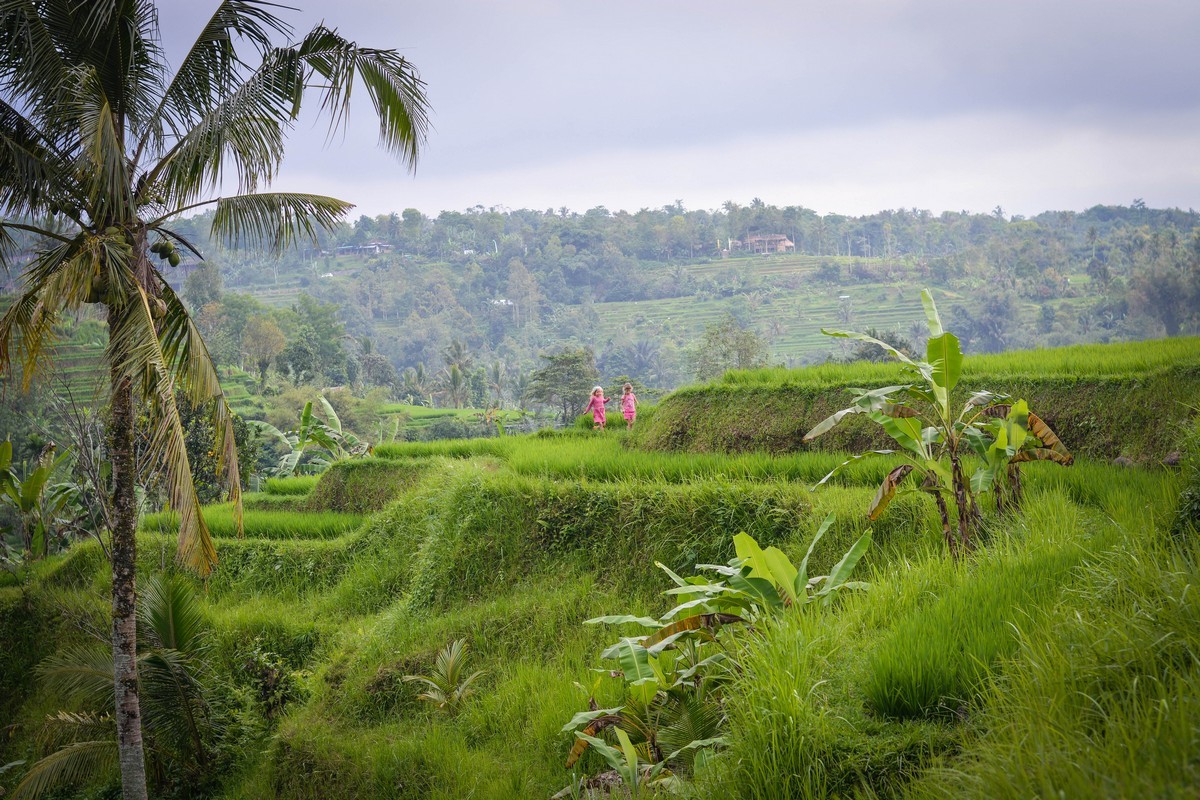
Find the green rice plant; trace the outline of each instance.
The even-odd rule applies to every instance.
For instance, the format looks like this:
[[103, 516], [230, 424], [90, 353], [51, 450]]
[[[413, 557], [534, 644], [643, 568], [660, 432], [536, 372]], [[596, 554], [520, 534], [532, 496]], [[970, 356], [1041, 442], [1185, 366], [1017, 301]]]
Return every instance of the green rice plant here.
[[[965, 357], [962, 368], [964, 379], [957, 402], [965, 402], [971, 392], [980, 387], [1025, 399], [1079, 456], [1110, 460], [1120, 455], [1139, 462], [1158, 463], [1178, 448], [1183, 423], [1192, 417], [1200, 390], [1200, 339], [1175, 340], [1054, 349]], [[853, 387], [871, 388], [907, 383], [898, 364], [827, 365], [749, 374], [729, 373], [722, 382], [678, 389], [660, 403], [654, 418], [637, 432], [638, 445], [649, 449], [731, 453], [757, 449], [783, 453], [804, 448], [803, 434], [845, 404], [835, 403], [838, 391]], [[835, 429], [807, 446], [855, 452], [891, 446], [890, 440], [864, 418], [846, 419]]]
[[[1164, 339], [1122, 343], [1073, 345], [1067, 347], [1009, 351], [1003, 353], [967, 356], [963, 368], [985, 380], [1000, 382], [1015, 377], [1038, 376], [1141, 378], [1156, 371], [1184, 365], [1200, 366], [1200, 337], [1175, 337]], [[833, 386], [854, 384], [894, 382], [903, 373], [896, 363], [860, 361], [846, 364], [828, 363], [797, 369], [776, 367], [747, 370], [730, 370], [722, 376], [722, 383], [733, 385], [760, 385], [779, 386], [810, 382]]]
[[454, 458], [469, 458], [477, 456], [490, 455], [502, 458], [506, 456], [513, 445], [512, 439], [517, 437], [502, 437], [498, 438], [486, 438], [430, 441], [426, 442], [397, 442], [378, 445], [373, 453], [377, 458], [388, 459], [439, 456]]
[[243, 508], [270, 511], [303, 511], [305, 504], [306, 495], [269, 494], [264, 492], [246, 493], [242, 496]]
[[1002, 548], [959, 574], [959, 580], [944, 589], [934, 600], [903, 617], [871, 654], [863, 690], [873, 710], [892, 717], [950, 716], [965, 711], [1002, 660], [1012, 655], [1019, 645], [1014, 628], [1035, 617], [1052, 605], [1087, 552], [1082, 543], [1055, 535], [1059, 526], [1073, 531], [1084, 519], [1060, 498], [1040, 500], [1053, 503], [1051, 514], [1044, 508], [1035, 509], [1027, 537], [1043, 540], [1027, 553], [1010, 555]]
[[[323, 512], [248, 508], [243, 511], [244, 537], [250, 539], [326, 539], [338, 537], [360, 526], [363, 520], [362, 514], [332, 512]], [[204, 507], [202, 513], [214, 538], [238, 538], [236, 520], [233, 504], [226, 503]], [[153, 532], [174, 532], [178, 525], [178, 517], [168, 511], [145, 515], [141, 528]]]
[[[782, 797], [811, 800], [839, 797], [900, 796], [903, 787], [955, 744], [955, 732], [942, 721], [915, 720], [895, 721], [867, 712], [857, 687], [860, 659], [874, 637], [873, 628], [863, 626], [863, 612], [892, 600], [896, 586], [885, 586], [893, 577], [872, 576], [872, 592], [845, 597], [838, 614], [785, 614], [756, 627], [758, 633], [738, 654], [741, 676], [725, 690], [728, 746], [696, 785], [694, 794], [707, 800], [736, 797], [746, 800], [775, 800]], [[956, 569], [953, 562], [935, 558], [920, 565], [937, 573]], [[887, 589], [887, 600], [876, 593]]]
[[1052, 612], [1018, 627], [1018, 648], [1005, 670], [987, 681], [981, 694], [977, 721], [961, 742], [961, 755], [918, 779], [905, 795], [912, 798], [996, 798], [1006, 800], [1036, 796], [1117, 798], [1190, 796], [1200, 777], [1196, 723], [1200, 716], [1200, 670], [1195, 655], [1200, 649], [1200, 608], [1190, 597], [1200, 579], [1200, 554], [1195, 541], [1144, 535], [1123, 537], [1108, 551], [1082, 564], [1078, 582], [1066, 589]]
[[380, 510], [425, 475], [430, 463], [429, 459], [407, 459], [402, 461], [373, 458], [360, 458], [336, 462], [325, 471], [307, 497], [305, 508], [311, 511], [335, 511], [362, 514]]
[[266, 480], [265, 493], [273, 495], [307, 495], [319, 480], [319, 476], [311, 475], [279, 477], [271, 477]]

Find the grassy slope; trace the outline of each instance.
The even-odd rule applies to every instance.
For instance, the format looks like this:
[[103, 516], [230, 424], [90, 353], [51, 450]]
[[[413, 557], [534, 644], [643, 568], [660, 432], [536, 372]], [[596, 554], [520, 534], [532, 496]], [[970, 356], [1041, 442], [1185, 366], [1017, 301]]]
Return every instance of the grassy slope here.
[[[1090, 345], [966, 358], [959, 390], [963, 401], [972, 392], [987, 388], [1027, 399], [1032, 409], [1047, 421], [1078, 455], [1104, 459], [1123, 456], [1142, 461], [1159, 461], [1177, 448], [1183, 424], [1200, 404], [1200, 338], [1183, 338], [1114, 345]], [[730, 373], [719, 383], [685, 388], [664, 399], [644, 433], [643, 444], [652, 449], [727, 452], [761, 449], [786, 452], [812, 448], [862, 450], [885, 444], [869, 421], [854, 417], [811, 444], [802, 443], [802, 436], [819, 421], [848, 404], [847, 387], [873, 387], [905, 382], [905, 376], [897, 364], [867, 364], [813, 366], [802, 370], [769, 369]]]
[[[303, 687], [279, 721], [241, 727], [224, 771], [224, 797], [543, 798], [566, 783], [564, 722], [586, 702], [574, 682], [591, 685], [599, 652], [613, 635], [580, 623], [597, 613], [661, 611], [666, 604], [654, 558], [686, 572], [692, 563], [728, 558], [731, 534], [742, 529], [799, 557], [818, 519], [834, 510], [839, 522], [814, 557], [814, 570], [827, 569], [866, 525], [861, 515], [885, 466], [865, 465], [815, 494], [806, 487], [839, 457], [834, 454], [702, 456], [630, 450], [624, 432], [392, 446], [378, 454], [405, 468], [399, 498], [371, 517], [297, 513], [303, 484], [274, 484], [271, 496], [250, 498], [245, 539], [221, 538], [221, 563], [204, 596], [215, 629], [217, 669], [252, 696], [256, 687], [243, 666], [252, 653], [273, 653]], [[692, 785], [702, 798], [848, 796], [977, 797], [1181, 795], [1198, 781], [1200, 613], [1188, 586], [1200, 578], [1196, 545], [1178, 546], [1163, 534], [1180, 487], [1170, 472], [1123, 469], [1085, 461], [1066, 471], [1045, 463], [1028, 468], [1027, 515], [999, 523], [979, 556], [958, 565], [944, 558], [931, 506], [918, 496], [901, 497], [875, 527], [875, 543], [860, 567], [874, 589], [843, 600], [837, 610], [790, 617], [750, 644], [745, 657], [747, 678], [729, 700], [732, 748]], [[39, 567], [29, 591], [0, 587], [0, 623], [4, 640], [23, 642], [0, 659], [1, 712], [19, 725], [13, 740], [0, 743], [0, 764], [29, 754], [39, 717], [60, 705], [34, 688], [28, 669], [53, 649], [86, 638], [78, 622], [102, 626], [107, 582], [98, 548], [84, 546]], [[426, 670], [438, 648], [465, 635], [485, 676], [462, 714], [448, 719], [420, 705], [402, 675]], [[143, 575], [172, 562], [172, 538], [147, 531], [141, 553]]]

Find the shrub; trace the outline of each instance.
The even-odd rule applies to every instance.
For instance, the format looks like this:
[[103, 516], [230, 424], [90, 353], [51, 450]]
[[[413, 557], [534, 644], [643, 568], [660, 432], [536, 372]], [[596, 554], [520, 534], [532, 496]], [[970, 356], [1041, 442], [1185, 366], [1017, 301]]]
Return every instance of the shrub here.
[[426, 471], [428, 461], [400, 461], [372, 458], [344, 460], [337, 462], [324, 472], [306, 499], [305, 509], [309, 511], [334, 511], [361, 514], [380, 510], [418, 480]]

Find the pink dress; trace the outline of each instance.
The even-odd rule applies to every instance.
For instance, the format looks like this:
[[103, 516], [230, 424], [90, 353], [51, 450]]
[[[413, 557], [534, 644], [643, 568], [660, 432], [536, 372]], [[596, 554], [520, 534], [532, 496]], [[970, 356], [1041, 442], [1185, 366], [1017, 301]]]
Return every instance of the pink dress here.
[[632, 392], [622, 395], [621, 400], [622, 409], [624, 417], [627, 421], [631, 421], [635, 419], [636, 415], [636, 396]]
[[599, 424], [604, 424], [606, 420], [605, 408], [604, 404], [607, 398], [593, 396], [590, 397], [589, 403], [585, 411], [592, 411], [593, 415], [594, 423]]

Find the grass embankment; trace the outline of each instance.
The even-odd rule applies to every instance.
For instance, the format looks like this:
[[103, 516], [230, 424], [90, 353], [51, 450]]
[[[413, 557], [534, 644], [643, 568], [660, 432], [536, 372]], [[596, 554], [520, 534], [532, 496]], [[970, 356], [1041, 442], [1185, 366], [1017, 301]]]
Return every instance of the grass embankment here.
[[[396, 498], [368, 516], [322, 515], [271, 503], [309, 504], [322, 486], [269, 482], [267, 495], [248, 497], [245, 539], [219, 538], [220, 563], [202, 594], [213, 633], [212, 666], [229, 723], [216, 756], [222, 797], [539, 798], [565, 786], [571, 775], [561, 767], [571, 741], [559, 728], [586, 704], [601, 651], [614, 634], [581, 622], [603, 613], [660, 613], [671, 605], [656, 559], [687, 575], [696, 562], [721, 562], [732, 556], [731, 535], [742, 529], [800, 559], [820, 518], [834, 511], [838, 522], [813, 556], [812, 572], [825, 572], [868, 525], [863, 515], [888, 464], [863, 462], [815, 493], [808, 487], [844, 456], [828, 453], [718, 455], [637, 451], [621, 431], [382, 446], [371, 470], [400, 469]], [[935, 510], [925, 496], [900, 496], [874, 528], [874, 541], [855, 577], [871, 581], [871, 591], [842, 597], [832, 609], [809, 607], [741, 637], [742, 674], [726, 697], [730, 748], [687, 782], [696, 798], [877, 797], [1185, 796], [1200, 780], [1200, 606], [1194, 601], [1200, 552], [1196, 536], [1170, 536], [1181, 480], [1171, 471], [1116, 467], [1084, 459], [1068, 470], [1044, 462], [1026, 467], [1025, 514], [992, 521], [976, 555], [957, 563], [946, 557]], [[0, 635], [27, 648], [0, 658], [1, 711], [18, 726], [0, 746], [0, 764], [36, 755], [39, 721], [64, 704], [37, 687], [30, 670], [43, 657], [106, 629], [107, 565], [94, 543], [38, 565], [25, 588], [0, 588]], [[403, 675], [427, 672], [438, 649], [459, 636], [469, 641], [479, 691], [453, 716], [421, 704]], [[152, 518], [141, 538], [140, 575], [174, 567], [170, 523]], [[330, 496], [375, 491], [349, 471], [328, 476]], [[617, 705], [616, 682], [602, 677], [597, 702]], [[605, 768], [593, 753], [580, 766], [589, 773]]]
[[[1029, 400], [1030, 408], [1055, 429], [1077, 455], [1101, 459], [1124, 457], [1143, 462], [1159, 462], [1178, 449], [1183, 425], [1200, 403], [1200, 338], [1182, 338], [1138, 343], [1083, 346], [967, 357], [957, 393], [964, 402], [973, 391], [991, 389]], [[760, 450], [787, 452], [808, 449], [861, 451], [888, 444], [870, 421], [853, 417], [811, 443], [802, 442], [803, 435], [821, 420], [850, 403], [849, 387], [873, 387], [905, 383], [905, 375], [897, 364], [856, 363], [847, 365], [825, 365], [795, 370], [775, 369], [730, 372], [718, 383], [681, 389], [663, 400], [641, 435], [642, 444], [650, 449], [725, 452]]]

